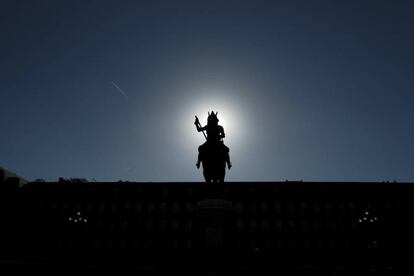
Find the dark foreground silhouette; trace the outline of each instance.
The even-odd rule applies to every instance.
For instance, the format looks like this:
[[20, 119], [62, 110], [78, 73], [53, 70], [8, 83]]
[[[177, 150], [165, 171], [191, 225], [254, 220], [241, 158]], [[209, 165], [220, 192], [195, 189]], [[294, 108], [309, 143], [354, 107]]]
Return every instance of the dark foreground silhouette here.
[[[218, 124], [219, 121], [217, 117], [218, 112], [214, 113], [215, 112], [208, 113], [207, 125], [202, 128], [197, 115], [194, 123], [196, 126], [198, 132], [202, 132], [207, 141], [198, 148], [199, 156], [196, 165], [198, 169], [201, 162], [203, 167], [203, 174], [207, 183], [224, 183], [226, 162], [229, 170], [232, 166], [229, 154], [229, 148], [224, 144], [223, 139], [225, 137], [224, 128]], [[203, 132], [207, 131], [207, 135]]]
[[412, 220], [414, 183], [343, 183], [277, 182], [227, 182], [220, 185], [200, 185], [196, 183], [114, 183], [85, 182], [63, 179], [59, 182], [34, 182], [20, 187], [17, 177], [0, 182], [0, 275], [9, 275], [2, 271], [13, 271], [25, 275], [37, 274], [42, 275], [58, 271], [68, 272], [72, 274], [86, 272], [120, 275], [240, 276], [245, 275], [331, 275], [414, 275], [411, 252], [414, 245]]

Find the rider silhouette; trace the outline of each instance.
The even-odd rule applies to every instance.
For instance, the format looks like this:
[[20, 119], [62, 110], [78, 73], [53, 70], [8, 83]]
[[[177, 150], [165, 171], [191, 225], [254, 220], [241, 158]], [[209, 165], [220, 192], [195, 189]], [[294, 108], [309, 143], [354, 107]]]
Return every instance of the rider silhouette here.
[[222, 139], [225, 138], [224, 128], [220, 125], [218, 125], [218, 120], [217, 116], [218, 112], [214, 113], [213, 110], [209, 115], [207, 121], [207, 126], [201, 127], [200, 123], [197, 117], [194, 123], [196, 126], [198, 132], [205, 131], [207, 132], [207, 140], [203, 145], [199, 146], [199, 150], [198, 159], [196, 165], [198, 169], [200, 167], [201, 157], [201, 153], [205, 152], [209, 146], [216, 146], [220, 148], [225, 152], [226, 157], [226, 161], [229, 170], [232, 166], [230, 159], [229, 152], [229, 148], [224, 144]]

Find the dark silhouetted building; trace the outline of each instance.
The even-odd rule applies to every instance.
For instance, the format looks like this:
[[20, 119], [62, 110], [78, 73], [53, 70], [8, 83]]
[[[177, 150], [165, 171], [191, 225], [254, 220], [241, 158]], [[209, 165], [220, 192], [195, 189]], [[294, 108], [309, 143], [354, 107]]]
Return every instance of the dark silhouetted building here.
[[0, 267], [22, 272], [45, 271], [117, 271], [138, 272], [142, 275], [178, 274], [183, 275], [295, 275], [299, 273], [309, 275], [353, 275], [360, 273], [367, 275], [395, 275], [411, 268], [411, 251], [413, 247], [413, 230], [411, 226], [413, 185], [397, 183], [308, 183], [304, 182], [228, 183], [220, 185], [208, 185], [204, 183], [132, 183], [128, 182], [106, 183], [63, 181], [57, 183], [35, 182], [23, 186], [7, 185], [7, 179], [1, 182], [1, 234]]

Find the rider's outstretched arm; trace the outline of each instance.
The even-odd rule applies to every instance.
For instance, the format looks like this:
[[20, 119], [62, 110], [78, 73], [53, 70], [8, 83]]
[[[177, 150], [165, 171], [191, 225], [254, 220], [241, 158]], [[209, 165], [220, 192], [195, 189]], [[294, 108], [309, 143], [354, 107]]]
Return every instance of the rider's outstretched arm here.
[[201, 127], [197, 124], [195, 124], [198, 132], [205, 131], [206, 129], [206, 125], [205, 127]]
[[198, 132], [199, 132], [203, 131], [207, 129], [207, 126], [203, 127], [201, 127], [201, 125], [197, 116], [195, 116], [195, 121], [194, 123], [196, 127]]

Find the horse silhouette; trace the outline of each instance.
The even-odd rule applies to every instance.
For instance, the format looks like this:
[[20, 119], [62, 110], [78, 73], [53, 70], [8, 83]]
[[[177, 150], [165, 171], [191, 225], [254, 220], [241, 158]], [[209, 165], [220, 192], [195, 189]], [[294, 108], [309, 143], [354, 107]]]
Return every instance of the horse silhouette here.
[[207, 183], [223, 183], [225, 176], [225, 170], [228, 152], [226, 152], [225, 148], [216, 145], [208, 144], [207, 142], [206, 147], [200, 146], [199, 149], [200, 159], [203, 169], [203, 175]]

